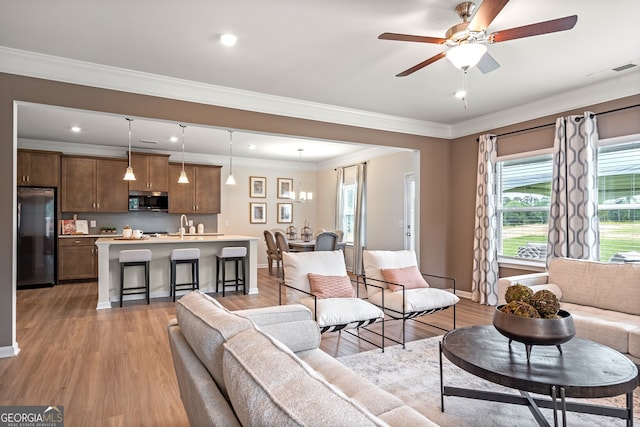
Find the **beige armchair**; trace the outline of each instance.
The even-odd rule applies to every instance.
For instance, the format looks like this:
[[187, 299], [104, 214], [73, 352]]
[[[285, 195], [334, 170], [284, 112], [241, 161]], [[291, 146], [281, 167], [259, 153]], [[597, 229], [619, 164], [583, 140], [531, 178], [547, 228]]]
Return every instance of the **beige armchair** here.
[[[415, 251], [377, 251], [363, 250], [364, 275], [361, 277], [365, 284], [368, 296], [368, 301], [383, 309], [385, 314], [392, 319], [402, 320], [402, 336], [401, 341], [396, 341], [388, 337], [385, 338], [405, 346], [405, 321], [411, 319], [419, 321], [418, 318], [452, 307], [453, 315], [453, 329], [455, 329], [455, 305], [459, 302], [459, 298], [455, 295], [455, 279], [447, 277], [421, 273], [418, 269]], [[432, 287], [426, 282], [425, 277], [435, 278], [444, 280], [452, 284], [452, 292]], [[442, 327], [420, 321], [430, 326], [447, 331]]]
[[[342, 251], [312, 251], [310, 252], [293, 252], [283, 253], [283, 279], [280, 283], [279, 304], [283, 304], [282, 297], [284, 292], [286, 299], [286, 304], [302, 304], [309, 308], [320, 329], [321, 333], [344, 331], [384, 350], [385, 341], [384, 334], [384, 313], [380, 308], [359, 297], [357, 283], [349, 278]], [[361, 329], [381, 338], [381, 344], [368, 340], [362, 336]], [[365, 327], [375, 322], [381, 322], [381, 332], [373, 331]], [[357, 334], [350, 333], [351, 329], [357, 329]]]

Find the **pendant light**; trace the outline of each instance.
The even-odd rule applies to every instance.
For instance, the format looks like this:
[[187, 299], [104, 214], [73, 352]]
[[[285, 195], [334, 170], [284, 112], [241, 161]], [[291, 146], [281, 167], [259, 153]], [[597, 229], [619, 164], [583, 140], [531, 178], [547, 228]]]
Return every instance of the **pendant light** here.
[[[299, 187], [300, 190], [298, 194], [300, 194], [296, 200], [296, 195], [295, 191], [290, 191], [290, 196], [291, 200], [297, 203], [304, 203], [313, 199], [313, 192], [306, 192], [302, 190], [302, 180], [300, 180]], [[301, 157], [304, 150], [303, 148], [298, 148], [300, 164], [302, 162]]]
[[133, 120], [132, 118], [125, 118], [128, 122], [128, 147], [129, 151], [128, 156], [128, 166], [124, 175], [123, 180], [128, 181], [134, 181], [136, 180], [131, 163], [131, 128], [131, 124]]
[[185, 136], [184, 136], [186, 125], [181, 124], [179, 125], [182, 129], [182, 169], [180, 173], [179, 178], [177, 182], [181, 184], [187, 184], [190, 182], [189, 181], [184, 168], [184, 160], [185, 140]]
[[230, 129], [229, 131], [230, 142], [229, 147], [230, 159], [229, 163], [230, 167], [230, 171], [228, 177], [226, 181], [226, 185], [236, 185], [236, 182], [233, 175], [232, 166], [232, 132]]

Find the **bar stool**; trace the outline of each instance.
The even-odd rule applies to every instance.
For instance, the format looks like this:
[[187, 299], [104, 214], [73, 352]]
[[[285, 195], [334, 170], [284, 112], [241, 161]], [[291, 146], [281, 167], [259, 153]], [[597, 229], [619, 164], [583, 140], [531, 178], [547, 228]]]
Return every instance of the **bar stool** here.
[[[152, 257], [152, 252], [148, 249], [140, 249], [138, 250], [124, 250], [119, 252], [120, 274], [120, 308], [123, 304], [123, 295], [145, 294], [147, 304], [149, 304], [149, 263]], [[124, 282], [124, 275], [125, 267], [133, 267], [136, 266], [144, 266], [145, 278], [144, 286], [125, 287]]]
[[[199, 269], [200, 249], [196, 248], [185, 248], [181, 249], [174, 249], [171, 253], [171, 273], [170, 296], [173, 296], [173, 300], [175, 303], [176, 295], [177, 290], [192, 290], [199, 289]], [[177, 283], [176, 277], [177, 265], [180, 264], [190, 264], [191, 268], [191, 282]]]
[[[220, 283], [222, 286], [222, 296], [225, 297], [225, 286], [235, 286], [236, 291], [238, 291], [238, 287], [242, 286], [244, 295], [246, 295], [246, 273], [245, 262], [247, 251], [247, 247], [224, 247], [216, 256], [216, 269], [217, 273], [216, 286], [216, 292], [218, 292], [218, 287]], [[234, 262], [235, 268], [235, 278], [226, 279], [226, 263], [230, 261]], [[242, 278], [239, 277], [238, 264], [242, 263]]]

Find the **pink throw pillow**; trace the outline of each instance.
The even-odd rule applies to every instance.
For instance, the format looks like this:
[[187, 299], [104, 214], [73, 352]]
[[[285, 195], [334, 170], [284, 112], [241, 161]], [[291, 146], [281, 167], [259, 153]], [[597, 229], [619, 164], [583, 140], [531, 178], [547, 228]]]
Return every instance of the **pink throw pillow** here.
[[339, 276], [323, 275], [308, 273], [311, 293], [322, 299], [327, 298], [350, 298], [354, 296], [354, 291], [349, 276]]
[[424, 279], [417, 267], [418, 266], [408, 266], [410, 267], [382, 269], [381, 270], [384, 280], [389, 283], [389, 287], [393, 292], [403, 290], [402, 286], [397, 285], [404, 285], [404, 289], [425, 288], [429, 287], [429, 285]]

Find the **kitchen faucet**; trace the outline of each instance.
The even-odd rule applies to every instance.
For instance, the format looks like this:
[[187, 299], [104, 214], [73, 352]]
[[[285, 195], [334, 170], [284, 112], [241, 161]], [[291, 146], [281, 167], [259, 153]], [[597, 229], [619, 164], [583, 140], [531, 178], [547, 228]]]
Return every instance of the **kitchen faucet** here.
[[[182, 214], [180, 218], [180, 223], [179, 228], [181, 239], [184, 237], [184, 232], [185, 228], [189, 226], [189, 223], [186, 215], [184, 214]], [[183, 221], [184, 219], [184, 223], [185, 227], [183, 227]]]

